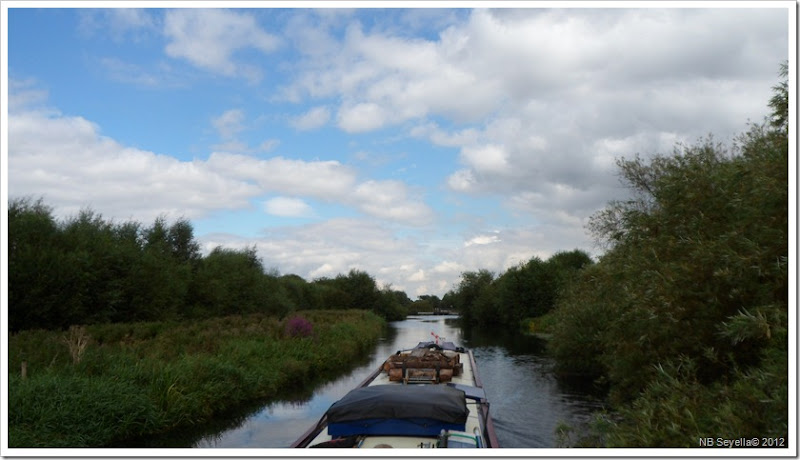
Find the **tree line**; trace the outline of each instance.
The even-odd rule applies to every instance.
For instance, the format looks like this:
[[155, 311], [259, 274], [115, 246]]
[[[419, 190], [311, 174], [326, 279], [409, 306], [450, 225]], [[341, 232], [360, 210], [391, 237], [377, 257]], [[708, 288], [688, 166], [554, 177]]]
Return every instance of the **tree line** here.
[[559, 251], [545, 261], [535, 256], [525, 263], [511, 268], [495, 278], [495, 273], [485, 269], [462, 273], [460, 282], [455, 288], [445, 294], [441, 303], [447, 308], [458, 310], [464, 322], [486, 325], [500, 325], [517, 327], [526, 319], [539, 317], [552, 311], [561, 291], [572, 280], [583, 267], [593, 264], [593, 260], [587, 252], [576, 249], [571, 251]]
[[10, 199], [8, 214], [9, 254], [8, 292], [9, 304], [9, 327], [11, 331], [37, 328], [62, 329], [75, 324], [191, 319], [260, 312], [283, 316], [295, 310], [314, 309], [359, 309], [370, 310], [389, 320], [402, 319], [411, 302], [405, 293], [387, 288], [380, 289], [368, 273], [353, 269], [347, 274], [307, 281], [296, 275], [282, 275], [265, 269], [254, 247], [239, 249], [217, 247], [203, 256], [190, 222], [182, 218], [170, 223], [159, 217], [149, 227], [134, 221], [114, 223], [91, 210], [83, 210], [76, 216], [60, 221], [54, 217], [52, 209], [41, 200], [27, 197]]

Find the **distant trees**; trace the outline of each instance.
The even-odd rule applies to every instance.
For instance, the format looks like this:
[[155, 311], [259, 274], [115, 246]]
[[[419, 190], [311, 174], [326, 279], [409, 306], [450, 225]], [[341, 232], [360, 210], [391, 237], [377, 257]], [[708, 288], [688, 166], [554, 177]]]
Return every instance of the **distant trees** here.
[[322, 289], [322, 301], [325, 308], [348, 309], [371, 309], [389, 321], [402, 319], [406, 316], [406, 312], [401, 301], [403, 297], [408, 298], [403, 294], [402, 296], [390, 288], [379, 289], [375, 281], [367, 272], [351, 269], [347, 275], [341, 274], [333, 279], [325, 278], [315, 281]]
[[402, 319], [410, 301], [405, 294], [388, 288], [379, 289], [371, 276], [364, 271], [352, 270], [346, 275], [309, 282], [295, 275], [282, 276], [265, 271], [254, 247], [239, 250], [218, 247], [202, 257], [190, 222], [181, 218], [170, 224], [160, 217], [148, 228], [137, 222], [112, 223], [90, 210], [83, 210], [76, 216], [57, 223], [50, 208], [39, 199], [17, 198], [9, 202], [9, 326], [12, 331], [35, 328], [58, 329], [77, 324], [195, 318], [262, 312], [283, 316], [294, 310], [309, 309], [360, 309], [371, 310], [390, 320]]
[[460, 312], [463, 319], [468, 322], [478, 322], [482, 324], [489, 324], [518, 326], [524, 319], [538, 317], [552, 310], [561, 291], [576, 275], [583, 267], [594, 263], [586, 252], [577, 249], [569, 252], [558, 252], [545, 261], [537, 257], [532, 258], [528, 262], [511, 268], [495, 279], [494, 273], [484, 269], [474, 272], [464, 272], [458, 286], [443, 297], [442, 304], [446, 307], [451, 306]]
[[442, 300], [438, 296], [434, 295], [420, 295], [417, 300], [412, 303], [409, 307], [411, 313], [427, 312], [433, 313], [442, 308]]
[[785, 83], [777, 86], [770, 105], [775, 112], [765, 125], [755, 125], [736, 139], [732, 151], [708, 139], [691, 146], [679, 146], [669, 155], [660, 155], [646, 161], [638, 157], [617, 161], [622, 178], [634, 193], [630, 200], [614, 202], [592, 218], [590, 228], [608, 250], [597, 263], [582, 272], [577, 283], [571, 283], [555, 309], [556, 325], [550, 346], [561, 372], [590, 375], [607, 383], [619, 417], [604, 434], [608, 446], [697, 446], [697, 439], [710, 433], [727, 438], [785, 436], [788, 432], [788, 179], [787, 93]]

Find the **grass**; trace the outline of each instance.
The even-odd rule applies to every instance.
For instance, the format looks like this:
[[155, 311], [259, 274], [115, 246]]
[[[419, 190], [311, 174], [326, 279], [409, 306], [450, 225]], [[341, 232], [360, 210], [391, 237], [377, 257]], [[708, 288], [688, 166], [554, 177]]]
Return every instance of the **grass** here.
[[[208, 421], [215, 415], [258, 400], [266, 401], [336, 374], [366, 352], [379, 337], [384, 321], [367, 311], [349, 310], [345, 311], [304, 311], [299, 314], [312, 325], [312, 331], [306, 338], [287, 334], [286, 321], [264, 315], [235, 316], [201, 321], [136, 323], [85, 326], [86, 344], [79, 360], [75, 359], [63, 332], [45, 331], [24, 331], [9, 338], [9, 447], [101, 447]], [[24, 361], [27, 366], [27, 376], [23, 379], [21, 370]]]

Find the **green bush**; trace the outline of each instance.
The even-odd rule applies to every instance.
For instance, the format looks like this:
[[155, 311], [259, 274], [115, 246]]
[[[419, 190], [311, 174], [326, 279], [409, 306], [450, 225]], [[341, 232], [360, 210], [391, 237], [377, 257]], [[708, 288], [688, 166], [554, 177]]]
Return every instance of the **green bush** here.
[[[622, 177], [632, 191], [631, 200], [612, 203], [591, 219], [590, 228], [607, 250], [596, 265], [584, 270], [579, 281], [568, 288], [555, 313], [558, 320], [550, 345], [561, 372], [584, 373], [610, 385], [610, 399], [620, 417], [599, 436], [613, 446], [697, 446], [698, 437], [787, 435], [788, 220], [788, 138], [784, 123], [767, 126], [757, 125], [737, 138], [731, 152], [709, 138], [693, 146], [676, 148], [671, 155], [658, 155], [648, 161], [638, 158], [618, 161]], [[772, 121], [785, 120], [785, 114], [775, 114]], [[786, 106], [773, 100], [771, 104], [776, 110]]]

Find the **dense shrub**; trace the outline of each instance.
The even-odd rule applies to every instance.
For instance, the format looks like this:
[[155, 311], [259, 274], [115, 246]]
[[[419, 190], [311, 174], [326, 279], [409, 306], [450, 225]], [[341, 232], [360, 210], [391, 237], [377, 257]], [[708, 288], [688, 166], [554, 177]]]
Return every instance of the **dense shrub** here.
[[[709, 138], [691, 146], [679, 146], [669, 155], [659, 155], [647, 160], [638, 157], [618, 162], [622, 178], [632, 191], [632, 199], [613, 203], [592, 218], [590, 228], [608, 250], [562, 297], [555, 313], [558, 319], [551, 346], [561, 372], [589, 374], [610, 384], [610, 396], [621, 417], [604, 435], [610, 446], [697, 446], [698, 437], [787, 435], [788, 189], [788, 140], [784, 114], [775, 113], [769, 125], [756, 125], [736, 139], [731, 150]], [[771, 105], [779, 111], [787, 106], [772, 100]]]

